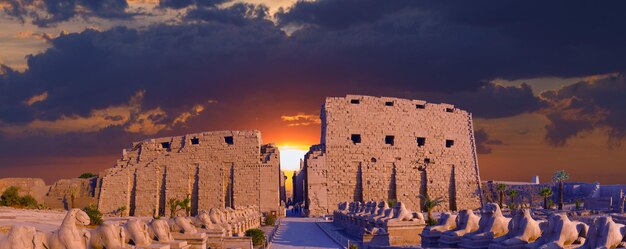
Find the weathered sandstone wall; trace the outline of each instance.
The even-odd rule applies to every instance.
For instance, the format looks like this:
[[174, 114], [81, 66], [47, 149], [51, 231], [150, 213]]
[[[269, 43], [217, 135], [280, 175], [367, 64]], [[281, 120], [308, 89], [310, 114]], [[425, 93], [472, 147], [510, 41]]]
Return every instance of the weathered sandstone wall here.
[[404, 202], [409, 209], [420, 210], [420, 194], [428, 194], [431, 198], [443, 197], [447, 203], [441, 209], [453, 209], [478, 208], [481, 204], [480, 182], [473, 133], [473, 124], [471, 114], [448, 104], [434, 104], [419, 100], [354, 95], [327, 98], [321, 110], [322, 129], [321, 144], [313, 147], [305, 157], [305, 172], [307, 184], [306, 197], [310, 215], [329, 214], [341, 201], [398, 200]]
[[112, 212], [121, 207], [127, 207], [131, 215], [141, 216], [158, 214], [169, 215], [169, 200], [174, 199], [181, 200], [190, 195], [192, 206], [192, 213], [213, 207], [236, 207], [248, 205], [258, 205], [262, 212], [278, 211], [279, 201], [279, 151], [274, 145], [262, 145], [260, 131], [216, 131], [191, 134], [182, 136], [151, 139], [134, 143], [131, 149], [125, 150], [122, 157], [114, 167], [103, 172], [99, 190], [99, 209], [104, 212]]

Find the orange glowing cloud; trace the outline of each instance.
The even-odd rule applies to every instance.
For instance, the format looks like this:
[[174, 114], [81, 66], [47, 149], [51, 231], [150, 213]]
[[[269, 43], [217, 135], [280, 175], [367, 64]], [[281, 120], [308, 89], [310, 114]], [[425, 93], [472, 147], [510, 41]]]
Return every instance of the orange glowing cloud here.
[[288, 116], [290, 115], [285, 115], [281, 116], [281, 120], [285, 122], [288, 122], [288, 126], [308, 126], [314, 124], [320, 124], [321, 120], [319, 119], [318, 115], [313, 114], [297, 113], [299, 114]]
[[46, 90], [45, 92], [33, 96], [23, 102], [26, 105], [31, 106], [36, 103], [45, 101], [48, 97], [48, 93]]
[[[24, 134], [43, 134], [56, 135], [74, 132], [82, 133], [97, 132], [109, 127], [116, 126], [123, 126], [125, 131], [132, 133], [136, 133], [148, 135], [152, 135], [164, 130], [168, 129], [177, 124], [184, 124], [191, 118], [199, 115], [206, 108], [202, 105], [196, 105], [188, 112], [180, 113], [170, 124], [166, 119], [169, 115], [159, 107], [146, 110], [142, 109], [142, 104], [145, 91], [139, 91], [125, 104], [113, 106], [105, 108], [92, 110], [88, 116], [83, 116], [75, 114], [69, 115], [62, 115], [58, 118], [54, 120], [44, 120], [36, 119], [26, 124], [8, 124], [0, 121], [0, 134], [14, 136], [18, 136]], [[48, 91], [35, 95], [24, 101], [25, 105], [31, 106], [39, 102], [45, 101], [48, 97]]]

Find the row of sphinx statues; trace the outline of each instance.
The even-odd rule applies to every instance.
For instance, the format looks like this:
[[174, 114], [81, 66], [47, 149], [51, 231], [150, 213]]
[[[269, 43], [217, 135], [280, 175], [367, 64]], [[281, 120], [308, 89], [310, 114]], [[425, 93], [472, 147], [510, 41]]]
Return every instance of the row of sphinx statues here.
[[481, 216], [476, 215], [472, 210], [463, 210], [456, 213], [442, 213], [438, 221], [437, 225], [426, 227], [421, 235], [423, 247], [445, 247], [505, 249], [518, 248], [530, 249], [573, 248], [585, 249], [598, 248], [617, 248], [626, 246], [626, 226], [613, 221], [610, 216], [604, 216], [590, 217], [589, 224], [578, 221], [572, 221], [565, 212], [557, 212], [551, 213], [544, 219], [539, 219], [535, 217], [530, 209], [518, 209], [512, 211], [512, 217], [508, 218], [503, 215], [498, 205], [494, 203], [488, 203], [481, 211]]
[[408, 209], [403, 202], [398, 202], [392, 207], [385, 201], [376, 202], [374, 201], [369, 201], [364, 203], [358, 202], [343, 202], [338, 204], [338, 209], [333, 212], [333, 223], [357, 235], [368, 234], [386, 234], [389, 225], [397, 225], [401, 223], [404, 225], [426, 225], [423, 214], [419, 212], [414, 212]]
[[197, 216], [154, 219], [148, 221], [138, 218], [130, 218], [124, 223], [108, 221], [94, 229], [88, 229], [84, 226], [90, 225], [90, 218], [85, 212], [79, 209], [71, 209], [66, 215], [59, 228], [51, 232], [37, 231], [33, 226], [16, 225], [11, 228], [7, 236], [0, 240], [0, 249], [105, 249], [148, 248], [187, 248], [191, 247], [184, 241], [178, 241], [174, 239], [176, 234], [195, 234], [204, 233], [219, 234], [226, 237], [243, 235], [247, 229], [261, 227], [261, 217], [258, 207], [254, 206], [235, 208], [228, 208], [221, 209], [215, 208], [199, 211]]

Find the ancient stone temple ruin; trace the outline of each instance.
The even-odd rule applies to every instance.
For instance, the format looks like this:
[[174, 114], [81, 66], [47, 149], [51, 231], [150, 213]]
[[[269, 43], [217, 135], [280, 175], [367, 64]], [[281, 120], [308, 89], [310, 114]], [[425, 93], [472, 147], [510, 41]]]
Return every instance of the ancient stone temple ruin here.
[[195, 214], [199, 210], [209, 210], [210, 208], [231, 207], [235, 208], [250, 205], [259, 206], [261, 212], [279, 212], [279, 155], [278, 148], [272, 144], [262, 145], [261, 135], [260, 131], [216, 131], [198, 133], [181, 136], [150, 139], [133, 143], [131, 149], [124, 150], [122, 158], [118, 160], [115, 166], [100, 174], [102, 179], [98, 182], [99, 208], [104, 213], [112, 212], [124, 206], [134, 216], [169, 215], [168, 201], [172, 199], [182, 200], [189, 196], [191, 200], [191, 213]]
[[305, 200], [309, 215], [329, 214], [336, 208], [337, 203], [347, 201], [394, 200], [402, 201], [410, 210], [421, 210], [419, 194], [427, 194], [432, 198], [443, 197], [447, 203], [440, 208], [453, 210], [470, 209], [481, 207], [481, 193], [473, 131], [473, 123], [471, 114], [448, 104], [434, 104], [419, 100], [352, 95], [344, 97], [331, 97], [326, 99], [321, 111], [322, 130], [321, 135], [321, 144], [312, 146], [306, 156], [303, 171], [306, 176]]

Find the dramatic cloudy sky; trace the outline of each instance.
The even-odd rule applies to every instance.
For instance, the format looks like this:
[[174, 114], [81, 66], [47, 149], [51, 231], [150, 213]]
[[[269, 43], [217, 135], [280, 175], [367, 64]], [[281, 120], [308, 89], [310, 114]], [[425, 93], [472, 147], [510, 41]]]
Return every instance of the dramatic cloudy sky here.
[[626, 85], [624, 73], [626, 69], [625, 1], [487, 1], [325, 0], [297, 2], [292, 0], [251, 0], [242, 2], [222, 0], [0, 0], [0, 177], [19, 176], [44, 177], [48, 182], [63, 177], [74, 177], [83, 172], [97, 172], [112, 165], [131, 142], [147, 138], [210, 130], [239, 129], [260, 129], [265, 141], [300, 150], [319, 141], [319, 108], [325, 96], [341, 96], [349, 93], [413, 98], [453, 104], [474, 113], [481, 179], [528, 181], [534, 174], [546, 181], [554, 170], [566, 169], [574, 181], [599, 181], [603, 183], [624, 183], [626, 154]]

